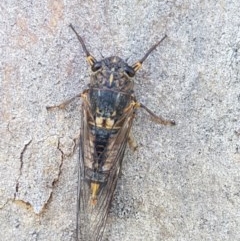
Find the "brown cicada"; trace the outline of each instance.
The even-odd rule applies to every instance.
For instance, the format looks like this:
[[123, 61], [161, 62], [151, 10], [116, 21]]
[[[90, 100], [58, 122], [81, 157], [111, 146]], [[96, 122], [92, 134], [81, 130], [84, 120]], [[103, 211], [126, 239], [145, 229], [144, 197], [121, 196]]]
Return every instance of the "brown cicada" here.
[[157, 43], [150, 48], [143, 58], [131, 66], [120, 58], [116, 56], [111, 57], [98, 61], [89, 53], [82, 39], [75, 30], [71, 24], [70, 26], [79, 40], [86, 55], [87, 61], [91, 67], [91, 77], [89, 87], [80, 94], [67, 101], [60, 105], [62, 107], [71, 102], [75, 97], [82, 97], [82, 117], [81, 121], [79, 171], [78, 194], [77, 217], [77, 240], [88, 241], [101, 241], [109, 209], [120, 171], [125, 150], [128, 142], [132, 147], [134, 142], [130, 133], [136, 109], [141, 108], [145, 109], [158, 123], [166, 125], [173, 125], [176, 123], [171, 120], [166, 120], [161, 117], [157, 116], [145, 106], [136, 100], [134, 93], [134, 83], [133, 78], [136, 73], [141, 67], [143, 62], [149, 55], [166, 37], [165, 36]]

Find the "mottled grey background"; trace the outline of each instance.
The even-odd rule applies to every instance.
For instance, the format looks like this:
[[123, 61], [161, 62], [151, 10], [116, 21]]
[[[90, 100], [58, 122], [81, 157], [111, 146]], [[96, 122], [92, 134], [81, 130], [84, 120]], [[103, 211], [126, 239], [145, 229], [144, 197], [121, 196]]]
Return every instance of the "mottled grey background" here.
[[136, 94], [139, 100], [157, 113], [176, 120], [178, 126], [172, 127], [157, 126], [143, 110], [139, 112], [132, 130], [140, 148], [133, 154], [128, 149], [124, 161], [122, 175], [119, 181], [106, 229], [104, 240], [115, 241], [143, 240], [156, 241], [185, 241], [192, 240], [235, 241], [240, 240], [240, 84], [239, 78], [240, 44], [240, 0], [224, 1], [177, 0], [173, 1], [124, 0], [114, 1], [83, 1], [45, 0], [41, 1], [3, 0], [0, 4], [1, 83], [0, 92], [1, 99], [0, 112], [0, 219], [1, 241], [44, 241], [74, 240], [75, 228], [78, 144], [80, 129], [80, 109], [81, 101], [75, 101], [65, 110], [46, 111], [46, 106], [59, 103], [81, 92], [87, 85], [89, 78], [88, 67], [80, 44], [68, 25], [72, 23], [84, 39], [92, 54], [100, 60], [103, 56], [117, 55], [133, 63], [144, 55], [149, 47], [167, 33], [168, 37], [146, 61], [136, 77]]

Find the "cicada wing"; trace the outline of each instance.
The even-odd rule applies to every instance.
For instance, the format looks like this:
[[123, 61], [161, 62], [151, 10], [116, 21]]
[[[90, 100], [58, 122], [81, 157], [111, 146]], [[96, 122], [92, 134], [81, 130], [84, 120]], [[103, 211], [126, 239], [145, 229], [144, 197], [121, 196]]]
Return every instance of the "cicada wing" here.
[[90, 197], [91, 195], [89, 185], [85, 181], [81, 179], [82, 191], [80, 192], [79, 203], [79, 222], [80, 236], [80, 240], [91, 241], [101, 241], [105, 227], [105, 224], [107, 219], [108, 213], [113, 195], [117, 182], [120, 167], [114, 170], [109, 176], [109, 178], [105, 187], [102, 187], [98, 197], [97, 203], [94, 206], [91, 202]]
[[107, 217], [120, 171], [123, 158], [126, 147], [129, 134], [134, 116], [134, 109], [130, 108], [124, 115], [122, 122], [122, 126], [117, 133], [118, 134], [112, 136], [106, 149], [105, 155], [106, 159], [106, 163], [109, 162], [113, 163], [112, 167], [109, 171], [107, 180], [101, 188], [98, 197], [96, 204], [92, 205], [90, 185], [88, 181], [84, 179], [85, 169], [84, 160], [90, 153], [94, 153], [93, 147], [91, 143], [91, 132], [87, 120], [88, 116], [88, 104], [85, 102], [83, 106], [82, 126], [80, 142], [80, 153], [78, 193], [77, 222], [77, 234], [80, 241], [101, 241]]

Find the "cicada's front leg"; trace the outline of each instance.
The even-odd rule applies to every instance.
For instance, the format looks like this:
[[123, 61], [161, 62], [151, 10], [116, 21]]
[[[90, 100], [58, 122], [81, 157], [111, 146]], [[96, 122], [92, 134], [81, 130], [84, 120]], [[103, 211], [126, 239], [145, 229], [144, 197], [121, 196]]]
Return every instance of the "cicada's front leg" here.
[[72, 99], [67, 100], [62, 103], [58, 105], [48, 106], [46, 107], [47, 109], [48, 110], [56, 108], [64, 109], [65, 107], [77, 98], [79, 98], [83, 95], [81, 94], [83, 93], [79, 94], [71, 98]]
[[136, 150], [138, 146], [136, 141], [132, 133], [132, 131], [130, 131], [128, 138], [128, 143], [130, 148], [133, 152], [136, 151]]
[[142, 108], [148, 112], [152, 118], [152, 120], [159, 124], [165, 125], [169, 125], [172, 126], [176, 124], [177, 123], [173, 120], [169, 120], [157, 115], [154, 113], [144, 105], [142, 103], [136, 102], [135, 101], [135, 106], [138, 108]]
[[143, 104], [139, 103], [139, 107], [140, 107], [147, 111], [151, 116], [153, 121], [155, 121], [160, 124], [164, 125], [168, 125], [172, 126], [176, 124], [177, 123], [173, 120], [164, 119], [163, 117], [159, 116], [158, 116], [155, 114], [149, 109], [145, 106]]

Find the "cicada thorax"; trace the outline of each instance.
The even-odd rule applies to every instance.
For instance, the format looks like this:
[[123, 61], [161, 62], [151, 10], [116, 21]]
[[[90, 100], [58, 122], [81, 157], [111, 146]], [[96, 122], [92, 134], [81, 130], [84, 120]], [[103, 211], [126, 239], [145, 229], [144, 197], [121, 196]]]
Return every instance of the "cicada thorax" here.
[[123, 60], [118, 57], [109, 57], [96, 64], [97, 70], [92, 74], [88, 92], [88, 100], [90, 108], [91, 116], [88, 120], [89, 128], [91, 132], [92, 146], [92, 160], [87, 160], [86, 166], [85, 178], [90, 182], [91, 196], [92, 204], [96, 204], [98, 195], [101, 189], [108, 180], [109, 173], [114, 166], [116, 159], [116, 154], [118, 151], [119, 146], [114, 143], [117, 138], [116, 137], [119, 133], [125, 120], [125, 113], [129, 108], [133, 100], [133, 82], [126, 72], [128, 65]]

